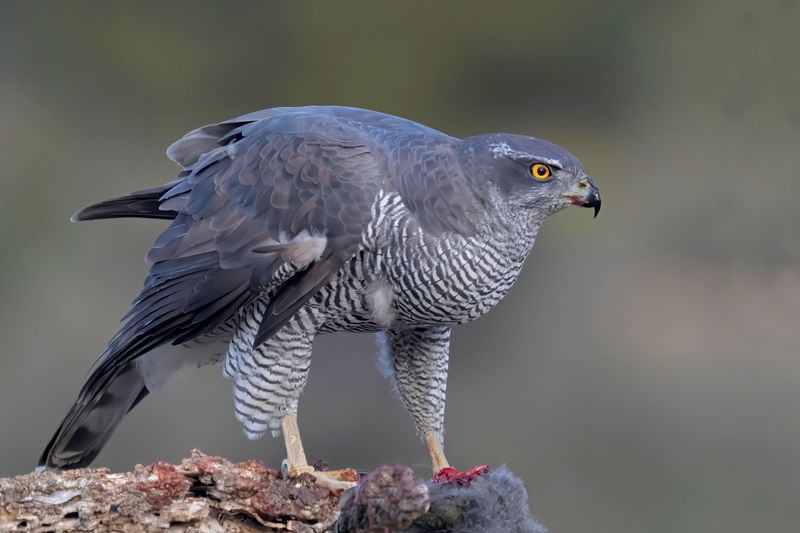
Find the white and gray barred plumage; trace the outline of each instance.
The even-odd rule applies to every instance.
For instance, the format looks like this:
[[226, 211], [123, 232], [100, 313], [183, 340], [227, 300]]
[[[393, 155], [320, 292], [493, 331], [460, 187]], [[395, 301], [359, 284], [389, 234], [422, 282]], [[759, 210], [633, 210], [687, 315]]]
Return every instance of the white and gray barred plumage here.
[[[176, 181], [87, 207], [74, 215], [75, 220], [134, 217], [172, 220], [147, 255], [150, 272], [123, 325], [95, 365], [78, 398], [43, 453], [41, 466], [72, 469], [92, 462], [125, 414], [182, 366], [224, 362], [224, 374], [233, 380], [235, 413], [249, 437], [280, 433], [282, 416], [295, 412], [310, 369], [312, 345], [316, 334], [334, 332], [376, 332], [381, 336], [383, 367], [412, 416], [419, 434], [442, 434], [451, 326], [475, 320], [496, 305], [513, 285], [545, 217], [571, 204], [600, 208], [599, 194], [576, 157], [550, 142], [523, 136], [492, 133], [460, 140], [411, 121], [372, 111], [352, 108], [315, 106], [264, 110], [190, 132], [168, 149], [168, 156], [183, 168]], [[535, 165], [545, 165], [549, 176], [532, 175]]]

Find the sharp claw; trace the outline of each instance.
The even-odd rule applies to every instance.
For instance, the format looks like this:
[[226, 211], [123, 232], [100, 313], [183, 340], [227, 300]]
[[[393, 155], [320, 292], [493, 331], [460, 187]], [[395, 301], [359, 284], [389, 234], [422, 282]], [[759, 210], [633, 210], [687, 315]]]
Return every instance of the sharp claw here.
[[357, 485], [357, 482], [351, 481], [343, 481], [334, 477], [327, 475], [323, 472], [314, 472], [313, 474], [319, 484], [325, 486], [330, 490], [335, 492], [336, 491], [347, 490]]
[[346, 490], [355, 486], [359, 478], [358, 474], [355, 470], [349, 469], [333, 471], [320, 471], [308, 465], [298, 466], [292, 466], [288, 460], [283, 460], [280, 469], [280, 475], [283, 480], [295, 478], [305, 473], [311, 474], [316, 479], [319, 484], [328, 488], [332, 491]]

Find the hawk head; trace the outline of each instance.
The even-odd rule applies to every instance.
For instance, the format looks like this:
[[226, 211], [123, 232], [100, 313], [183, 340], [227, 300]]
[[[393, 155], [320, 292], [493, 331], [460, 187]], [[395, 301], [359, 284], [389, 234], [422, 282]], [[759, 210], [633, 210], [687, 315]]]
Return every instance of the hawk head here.
[[549, 215], [571, 205], [593, 208], [596, 217], [601, 207], [601, 198], [598, 188], [588, 176], [579, 160], [568, 151], [553, 143], [537, 138], [508, 134], [487, 134], [464, 139], [465, 157], [469, 159], [469, 166], [477, 171], [482, 178], [494, 184], [512, 206], [520, 208], [534, 208]]

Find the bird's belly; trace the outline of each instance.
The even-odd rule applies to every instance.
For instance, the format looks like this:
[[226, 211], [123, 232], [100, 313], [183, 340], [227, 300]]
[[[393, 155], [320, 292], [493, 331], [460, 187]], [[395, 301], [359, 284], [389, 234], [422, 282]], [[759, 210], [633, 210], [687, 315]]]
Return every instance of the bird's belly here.
[[517, 277], [524, 257], [512, 258], [499, 256], [482, 262], [463, 260], [442, 261], [440, 256], [434, 261], [412, 260], [387, 264], [371, 254], [362, 254], [346, 267], [309, 302], [321, 316], [320, 332], [346, 331], [357, 332], [378, 331], [397, 326], [409, 327], [433, 325], [454, 325], [469, 322], [488, 312], [507, 294]]

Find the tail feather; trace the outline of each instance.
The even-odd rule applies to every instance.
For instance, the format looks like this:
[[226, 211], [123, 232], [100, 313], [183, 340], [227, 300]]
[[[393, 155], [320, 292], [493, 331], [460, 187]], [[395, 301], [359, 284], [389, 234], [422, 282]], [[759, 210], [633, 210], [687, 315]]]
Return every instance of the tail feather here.
[[87, 467], [99, 453], [125, 415], [143, 399], [148, 393], [144, 378], [135, 363], [130, 363], [108, 379], [89, 379], [78, 399], [72, 407], [45, 449], [39, 461], [39, 466], [46, 468], [69, 469]]
[[167, 184], [134, 192], [127, 195], [106, 200], [86, 207], [73, 214], [71, 218], [72, 222], [79, 221], [131, 217], [136, 218], [173, 219], [177, 217], [177, 212], [169, 209], [162, 209], [161, 197], [177, 183], [177, 180]]

